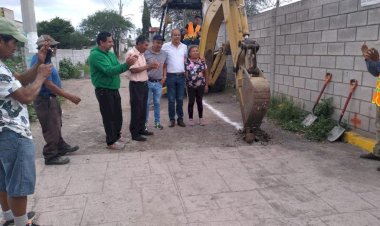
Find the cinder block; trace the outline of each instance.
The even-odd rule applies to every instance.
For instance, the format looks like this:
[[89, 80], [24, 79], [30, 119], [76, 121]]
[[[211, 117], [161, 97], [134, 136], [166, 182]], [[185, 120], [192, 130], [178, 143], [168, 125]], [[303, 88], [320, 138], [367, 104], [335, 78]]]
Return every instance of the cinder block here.
[[365, 62], [363, 58], [364, 57], [361, 57], [357, 56], [356, 58], [355, 56], [355, 64], [354, 69], [360, 71], [367, 71], [367, 67]]
[[357, 12], [348, 14], [347, 25], [347, 27], [351, 27], [362, 26], [367, 24], [367, 11], [359, 11], [361, 12]]
[[332, 74], [332, 80], [333, 82], [337, 82], [341, 83], [343, 80], [343, 70], [335, 69], [329, 69], [326, 71]]
[[289, 56], [285, 56], [285, 65], [293, 65], [291, 66], [295, 65], [295, 56], [293, 56], [287, 55]]
[[324, 80], [326, 73], [326, 69], [322, 68], [312, 68], [312, 78], [318, 80]]
[[301, 99], [310, 101], [311, 93], [311, 91], [306, 89], [301, 89], [300, 87], [299, 92], [299, 98], [301, 98]]
[[284, 45], [285, 43], [285, 35], [278, 35], [280, 36], [276, 36], [276, 45]]
[[340, 14], [348, 13], [357, 11], [358, 5], [358, 0], [342, 0], [344, 1], [340, 1], [340, 5], [339, 9]]
[[280, 65], [276, 65], [275, 68], [275, 73], [279, 73], [280, 71]]
[[297, 22], [297, 13], [289, 13], [291, 14], [287, 14], [286, 17], [286, 23], [288, 24], [292, 23]]
[[355, 79], [357, 80], [359, 85], [362, 85], [362, 81], [363, 73], [360, 71], [356, 71], [351, 70], [347, 71], [344, 71], [343, 74], [343, 82], [349, 84], [351, 79]]
[[368, 15], [368, 25], [375, 24], [380, 24], [380, 8], [376, 8], [376, 9], [369, 10]]
[[318, 80], [308, 79], [306, 79], [306, 84], [305, 88], [309, 90], [319, 91], [318, 90]]
[[300, 75], [300, 68], [297, 66], [289, 66], [289, 75], [296, 77]]
[[350, 56], [337, 56], [336, 68], [341, 69], [354, 69], [354, 57]]
[[308, 43], [320, 43], [322, 40], [322, 32], [320, 31], [316, 31], [318, 32], [312, 32], [308, 33]]
[[290, 48], [290, 54], [293, 55], [300, 55], [301, 51], [300, 53], [300, 45], [291, 45]]
[[375, 87], [376, 85], [376, 80], [377, 82], [378, 77], [376, 77], [372, 76], [369, 72], [365, 71], [363, 73], [363, 81], [362, 85], [364, 86], [371, 87]]
[[297, 33], [301, 33], [302, 29], [302, 23], [293, 23], [295, 24], [291, 24], [291, 33], [293, 34]]
[[288, 45], [284, 45], [280, 47], [280, 54], [289, 55], [290, 53], [290, 46]]
[[[360, 103], [361, 101], [357, 99], [352, 98], [349, 103], [347, 107], [347, 112], [354, 112], [359, 113], [360, 107]], [[347, 95], [344, 97], [342, 97], [341, 102], [341, 106], [344, 106], [347, 99], [346, 97]], [[348, 90], [347, 93], [349, 92]]]
[[291, 76], [284, 76], [284, 85], [291, 86], [292, 88], [294, 84], [293, 83], [293, 77]]
[[280, 94], [284, 94], [287, 95], [288, 93], [288, 86], [284, 85], [279, 85], [279, 92]]
[[321, 56], [321, 64], [320, 66], [324, 68], [335, 68], [336, 61], [336, 57], [334, 56]]
[[277, 16], [276, 19], [276, 25], [282, 25], [286, 23], [286, 20], [285, 15], [279, 15], [281, 16]]
[[323, 5], [323, 17], [331, 16], [336, 15], [339, 13], [339, 3], [337, 2], [335, 3], [334, 3]]
[[[334, 94], [340, 96], [347, 96], [349, 91], [349, 87], [348, 84], [340, 83], [334, 83]], [[339, 101], [339, 105], [340, 107], [340, 103]]]
[[[279, 73], [283, 75], [289, 75], [289, 66], [285, 65], [280, 65], [280, 72]], [[284, 83], [285, 81], [285, 76], [284, 78]]]
[[320, 6], [313, 8], [309, 9], [309, 19], [314, 19], [321, 18], [322, 16], [322, 6]]
[[308, 67], [300, 67], [300, 77], [309, 78], [313, 77], [311, 76], [312, 74], [312, 69]]
[[296, 35], [294, 34], [289, 34], [291, 35], [286, 35], [285, 45], [286, 44], [294, 44], [297, 42], [295, 41]]
[[356, 89], [356, 90], [353, 95], [353, 98], [359, 99], [365, 101], [370, 102], [372, 98], [373, 93], [373, 89], [368, 87], [360, 86], [359, 85]]
[[307, 66], [312, 67], [319, 67], [320, 65], [320, 56], [307, 56]]
[[372, 118], [376, 118], [376, 105], [372, 103], [363, 101], [361, 101], [360, 106], [360, 114], [361, 114], [368, 117]]
[[282, 25], [280, 31], [281, 31], [281, 35], [288, 34], [290, 34], [291, 30], [290, 31], [291, 27], [290, 24], [284, 24], [286, 25]]
[[296, 97], [298, 98], [298, 88], [293, 87], [289, 86], [288, 93], [289, 96]]
[[313, 44], [303, 44], [305, 45], [301, 45], [301, 55], [312, 55], [313, 53]]
[[330, 19], [329, 17], [325, 17], [327, 18], [323, 18], [315, 20], [315, 31], [325, 30], [329, 29]]
[[344, 55], [344, 43], [328, 43], [328, 55]]
[[300, 66], [304, 66], [308, 65], [306, 63], [306, 57], [304, 56], [295, 56], [295, 65]]
[[314, 44], [313, 53], [315, 55], [327, 55], [327, 43], [323, 43], [319, 44]]
[[347, 16], [345, 13], [344, 15], [340, 15], [336, 16], [330, 18], [330, 29], [332, 29], [345, 28], [347, 24]]
[[328, 31], [323, 31], [322, 34], [322, 42], [336, 42], [337, 40], [337, 30], [326, 30]]
[[358, 27], [357, 30], [357, 35], [356, 40], [359, 41], [363, 40], [364, 41], [374, 40], [378, 40], [379, 30], [379, 26], [377, 25], [372, 25], [370, 26]]
[[275, 74], [275, 83], [280, 84], [284, 84], [284, 76], [280, 74]]
[[276, 55], [276, 64], [284, 64], [285, 60], [284, 61], [285, 57], [286, 56], [280, 55]]
[[314, 31], [314, 20], [312, 20], [308, 21], [302, 22], [302, 32], [309, 32]]
[[376, 128], [375, 124], [376, 126], [376, 119], [375, 118], [371, 118], [370, 121], [370, 125], [369, 132], [375, 134], [377, 129]]
[[304, 21], [308, 20], [309, 12], [309, 10], [308, 9], [298, 12], [297, 13], [297, 21]]
[[[327, 94], [329, 94], [333, 95], [334, 93], [334, 86], [332, 81], [331, 83], [329, 83], [326, 87], [324, 92]], [[322, 90], [322, 88], [324, 85], [325, 81], [323, 80], [319, 80], [319, 90]]]
[[300, 34], [296, 34], [296, 44], [307, 44], [308, 42], [308, 33], [304, 33]]
[[356, 28], [348, 28], [346, 29], [342, 29], [338, 30], [338, 41], [354, 41], [356, 38]]
[[361, 49], [361, 45], [362, 47], [363, 42], [346, 42], [345, 45], [345, 55], [357, 56], [361, 56], [362, 54]]

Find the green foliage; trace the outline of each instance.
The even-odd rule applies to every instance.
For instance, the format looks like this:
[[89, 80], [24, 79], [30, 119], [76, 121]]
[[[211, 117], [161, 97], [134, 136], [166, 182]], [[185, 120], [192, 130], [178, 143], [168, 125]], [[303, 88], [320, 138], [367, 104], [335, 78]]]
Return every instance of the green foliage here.
[[74, 65], [70, 59], [67, 59], [65, 58], [59, 62], [59, 73], [61, 78], [64, 79], [76, 79], [80, 77], [80, 72], [78, 66]]
[[83, 34], [77, 31], [71, 33], [69, 37], [70, 43], [70, 48], [75, 49], [83, 49], [81, 48], [85, 47], [91, 46], [91, 43], [89, 39]]
[[70, 21], [62, 19], [58, 17], [56, 17], [49, 21], [44, 21], [37, 23], [37, 31], [39, 36], [45, 34], [47, 34], [51, 36], [56, 40], [60, 42], [59, 46], [62, 48], [66, 49], [71, 48], [70, 39], [70, 34], [74, 32], [74, 27], [72, 26]]
[[315, 112], [318, 117], [316, 121], [312, 125], [306, 128], [302, 126], [302, 122], [307, 114], [292, 102], [283, 98], [272, 98], [269, 110], [268, 111], [267, 116], [277, 122], [283, 129], [295, 132], [304, 134], [305, 138], [315, 141], [321, 141], [327, 138], [328, 134], [337, 123], [333, 120], [330, 117], [333, 112], [332, 99], [328, 99], [324, 100], [316, 107]]
[[27, 105], [27, 107], [29, 115], [29, 120], [30, 122], [34, 122], [37, 121], [37, 115], [33, 105], [31, 104], [29, 105]]
[[142, 33], [145, 37], [149, 37], [149, 28], [151, 27], [151, 23], [150, 16], [151, 18], [150, 11], [145, 0], [144, 1], [143, 11], [142, 18], [142, 25], [143, 25], [142, 29]]
[[20, 56], [15, 56], [11, 58], [5, 60], [4, 63], [11, 71], [16, 72], [22, 72], [26, 69], [25, 62], [24, 62], [22, 57]]

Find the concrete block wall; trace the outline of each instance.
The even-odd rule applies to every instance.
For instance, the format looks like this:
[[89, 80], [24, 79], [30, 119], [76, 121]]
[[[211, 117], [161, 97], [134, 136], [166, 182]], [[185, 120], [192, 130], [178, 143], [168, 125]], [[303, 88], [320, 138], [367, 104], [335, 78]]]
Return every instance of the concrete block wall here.
[[58, 68], [59, 68], [59, 62], [65, 58], [67, 59], [67, 58], [71, 60], [74, 64], [80, 63], [84, 64], [89, 56], [90, 54], [91, 49], [74, 50], [70, 49], [58, 49], [57, 51], [57, 55], [52, 60], [53, 64]]
[[[356, 130], [375, 133], [375, 105], [370, 103], [375, 85], [376, 79], [367, 72], [365, 63], [361, 54], [360, 48], [365, 40], [370, 47], [380, 48], [380, 4], [373, 5], [368, 7], [361, 7], [360, 0], [303, 0], [278, 9], [276, 18], [274, 15], [274, 10], [268, 11], [249, 18], [249, 22], [251, 37], [255, 39], [261, 46], [258, 56], [259, 67], [264, 71], [268, 79], [273, 83], [274, 94], [285, 96], [302, 106], [305, 110], [310, 111], [323, 85], [324, 77], [327, 71], [333, 74], [332, 82], [328, 86], [322, 99], [332, 97], [335, 109], [334, 118], [338, 118], [348, 95], [350, 79], [358, 79], [359, 85], [347, 109], [344, 120]], [[272, 53], [275, 53], [275, 70], [273, 74], [271, 70], [274, 61]], [[276, 30], [276, 46], [273, 45], [274, 29]], [[354, 126], [354, 121], [361, 121]]]

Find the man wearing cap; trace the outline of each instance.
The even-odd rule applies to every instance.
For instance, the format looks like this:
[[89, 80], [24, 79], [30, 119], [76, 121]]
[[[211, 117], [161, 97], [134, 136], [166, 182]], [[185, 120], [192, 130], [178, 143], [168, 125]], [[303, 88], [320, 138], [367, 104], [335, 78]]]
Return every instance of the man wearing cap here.
[[153, 99], [154, 109], [154, 127], [163, 130], [163, 127], [160, 122], [160, 104], [162, 93], [162, 86], [165, 82], [166, 78], [166, 73], [163, 71], [166, 70], [166, 65], [167, 53], [161, 50], [163, 44], [164, 38], [160, 35], [154, 35], [152, 43], [152, 47], [146, 51], [144, 55], [146, 60], [147, 64], [154, 62], [159, 62], [159, 68], [148, 71], [148, 90], [149, 88], [148, 95], [147, 107], [146, 122], [146, 126], [148, 123], [149, 115], [149, 111], [151, 99], [151, 95]]
[[[45, 140], [46, 144], [43, 149], [43, 153], [46, 165], [60, 165], [69, 163], [70, 159], [63, 155], [77, 151], [80, 148], [77, 146], [71, 146], [65, 142], [65, 141], [62, 137], [61, 126], [62, 128], [62, 112], [60, 104], [56, 96], [61, 96], [69, 100], [75, 104], [78, 104], [82, 100], [78, 97], [65, 91], [62, 87], [60, 77], [56, 68], [53, 66], [51, 75], [46, 79], [41, 89], [39, 94], [34, 102], [34, 106], [42, 129], [43, 136]], [[51, 51], [53, 57], [56, 55], [58, 42], [48, 35], [42, 35], [38, 38], [37, 43], [38, 49], [40, 49], [46, 41], [49, 45], [49, 51]], [[34, 55], [31, 61], [31, 66], [38, 63], [38, 56]]]
[[131, 65], [133, 65], [137, 60], [137, 56], [128, 57], [124, 63], [120, 64], [115, 54], [109, 50], [114, 46], [112, 36], [109, 32], [100, 32], [97, 37], [97, 42], [98, 46], [92, 49], [89, 57], [89, 61], [91, 74], [91, 81], [95, 88], [95, 92], [98, 102], [103, 121], [104, 128], [106, 133], [106, 142], [109, 149], [118, 150], [125, 148], [125, 141], [121, 136], [121, 130], [123, 121], [121, 103], [121, 99], [119, 91], [120, 87], [120, 74], [127, 71]]
[[27, 42], [26, 37], [21, 34], [13, 22], [5, 18], [0, 18], [0, 203], [3, 213], [4, 225], [26, 226], [33, 226], [32, 219], [35, 216], [33, 212], [26, 214], [27, 202], [27, 196], [34, 193], [36, 177], [35, 162], [35, 151], [31, 133], [28, 112], [26, 104], [30, 104], [38, 95], [41, 87], [45, 80], [51, 73], [52, 66], [43, 64], [46, 58], [47, 44], [43, 45], [38, 52], [38, 62], [31, 68], [27, 71], [21, 74], [13, 73], [2, 61], [12, 57], [17, 47], [17, 42]]

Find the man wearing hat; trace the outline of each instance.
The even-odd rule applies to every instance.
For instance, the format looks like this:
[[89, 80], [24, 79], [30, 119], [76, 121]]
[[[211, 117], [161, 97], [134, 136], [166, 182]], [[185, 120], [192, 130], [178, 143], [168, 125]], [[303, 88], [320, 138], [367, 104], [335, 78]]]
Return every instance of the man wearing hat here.
[[[77, 151], [80, 147], [76, 146], [71, 146], [65, 142], [65, 141], [62, 137], [61, 126], [62, 128], [62, 112], [60, 104], [56, 96], [61, 96], [69, 100], [75, 104], [78, 104], [82, 100], [78, 97], [65, 91], [62, 87], [60, 77], [57, 69], [53, 66], [51, 75], [46, 79], [34, 103], [34, 105], [39, 121], [41, 125], [42, 131], [46, 144], [43, 149], [43, 153], [46, 165], [60, 165], [69, 163], [70, 159], [63, 155]], [[38, 49], [40, 49], [46, 41], [49, 45], [49, 49], [52, 53], [52, 57], [56, 55], [58, 42], [48, 35], [42, 35], [38, 38], [37, 43]], [[31, 66], [37, 63], [38, 59], [37, 55], [34, 55], [31, 62]]]
[[37, 55], [38, 62], [31, 68], [27, 71], [21, 74], [13, 73], [2, 61], [12, 57], [17, 48], [17, 42], [27, 42], [26, 36], [22, 35], [13, 22], [5, 18], [0, 18], [0, 203], [3, 213], [4, 225], [26, 226], [37, 226], [31, 221], [35, 214], [33, 212], [26, 214], [27, 202], [27, 196], [34, 193], [36, 177], [35, 162], [35, 152], [29, 120], [29, 116], [26, 104], [30, 104], [37, 96], [42, 85], [51, 72], [52, 66], [43, 64], [46, 57], [47, 45], [42, 45]]
[[160, 122], [160, 102], [162, 94], [162, 87], [165, 82], [166, 78], [166, 73], [163, 71], [166, 70], [166, 66], [165, 66], [167, 58], [167, 54], [165, 51], [161, 51], [164, 39], [161, 35], [155, 35], [153, 38], [152, 47], [144, 53], [147, 64], [154, 62], [159, 62], [159, 69], [153, 69], [148, 71], [148, 87], [149, 91], [148, 96], [147, 106], [146, 125], [148, 124], [150, 103], [151, 101], [151, 95], [153, 99], [154, 109], [154, 127], [158, 129], [164, 129]]

